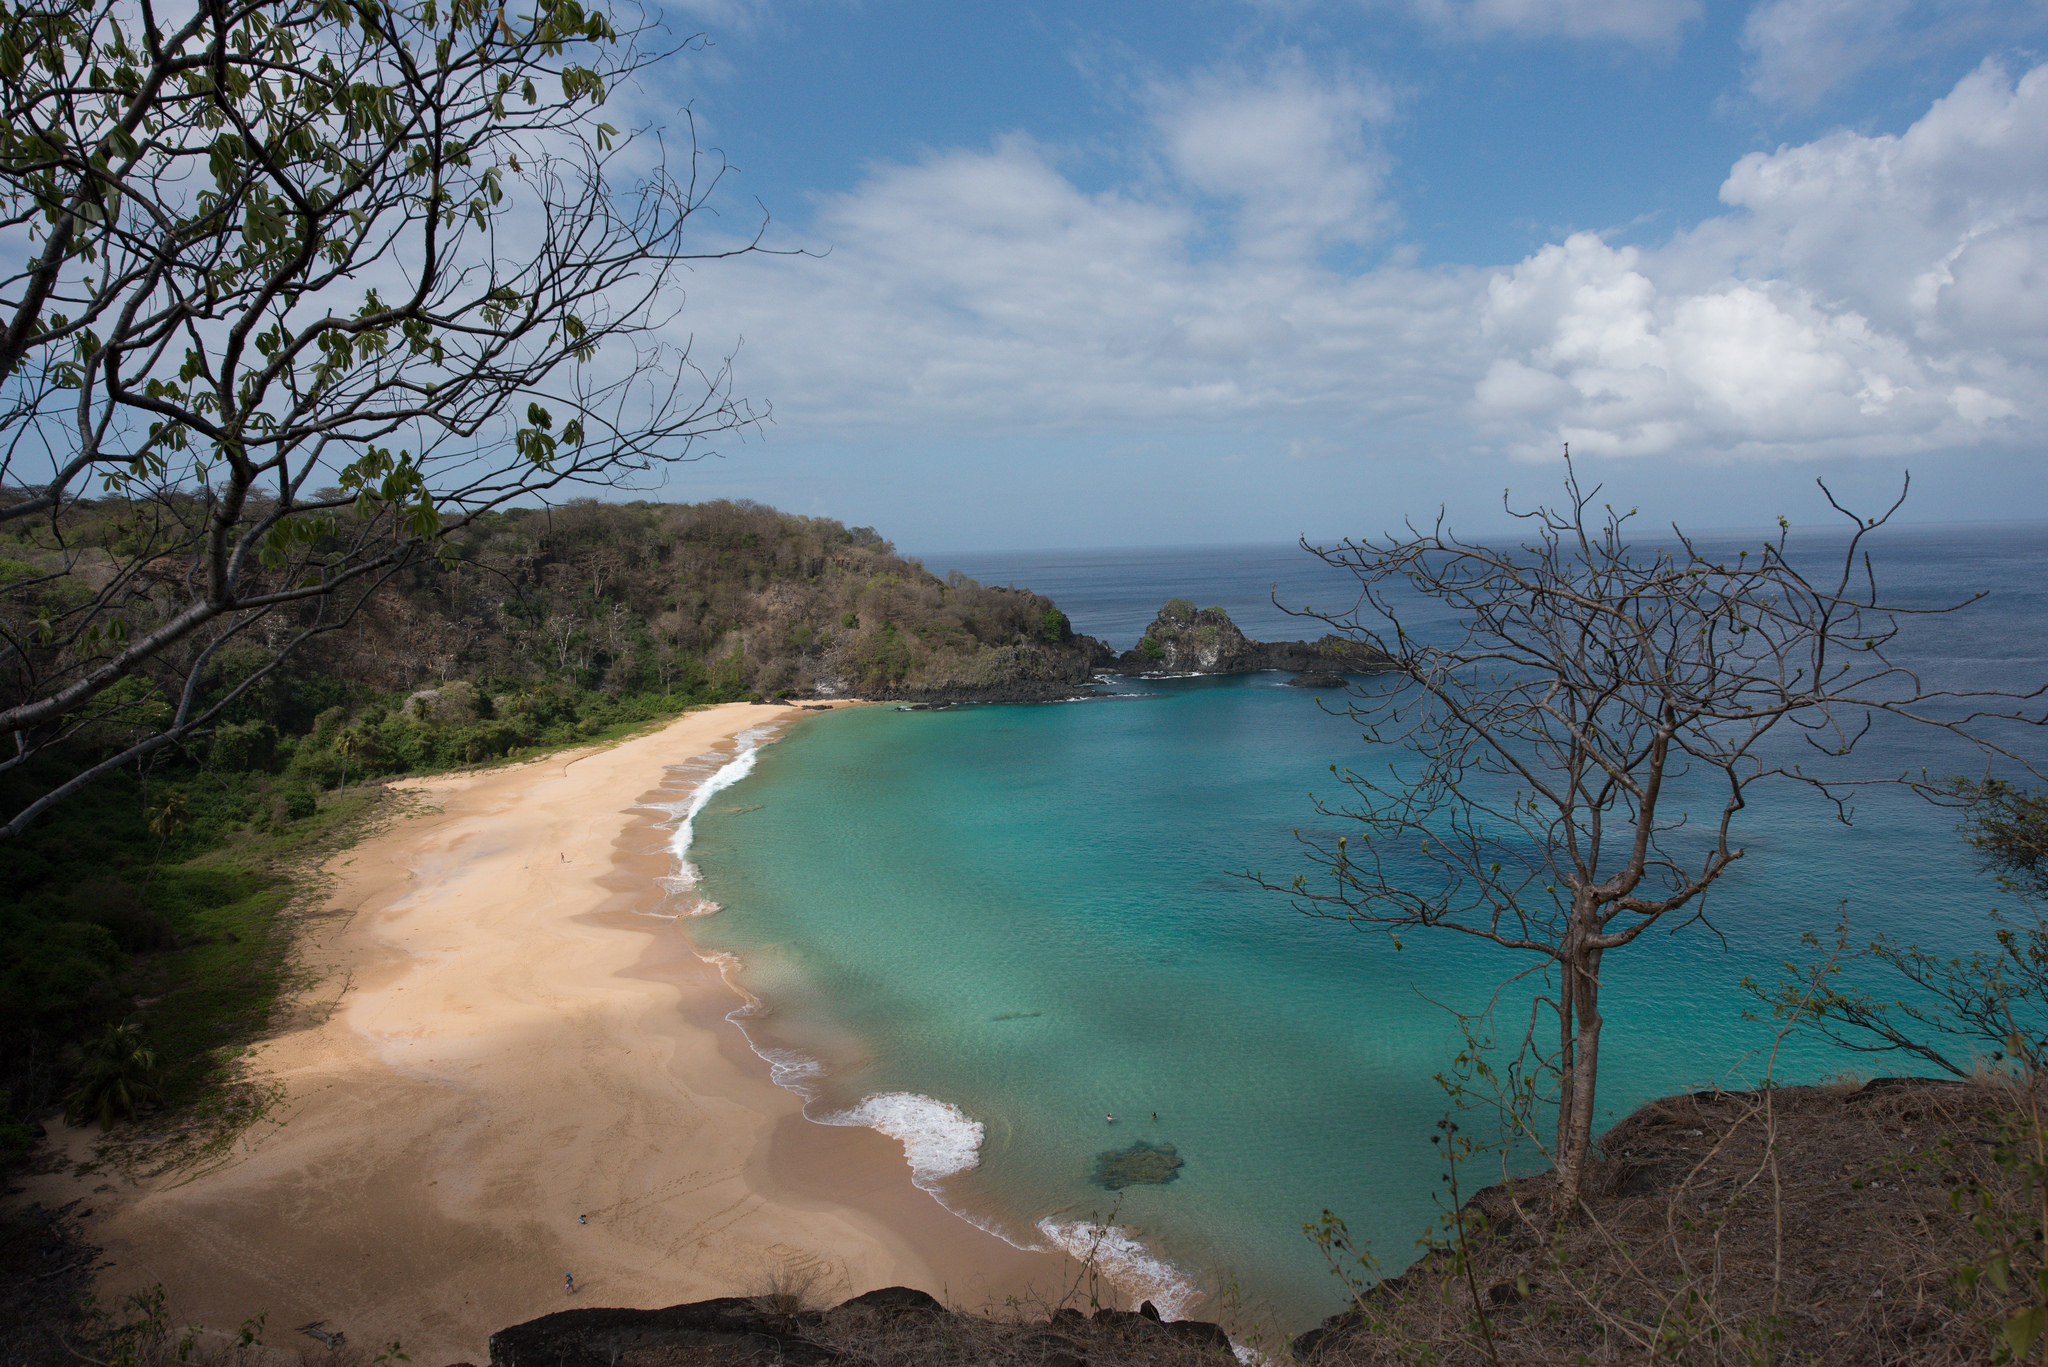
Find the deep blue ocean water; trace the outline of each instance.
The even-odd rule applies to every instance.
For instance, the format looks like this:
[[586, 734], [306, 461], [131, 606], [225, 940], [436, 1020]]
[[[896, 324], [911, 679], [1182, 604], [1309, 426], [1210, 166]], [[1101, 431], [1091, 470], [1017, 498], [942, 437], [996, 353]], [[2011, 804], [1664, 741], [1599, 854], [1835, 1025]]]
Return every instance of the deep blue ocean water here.
[[[1448, 1008], [1475, 1009], [1519, 959], [1445, 932], [1388, 940], [1307, 916], [1238, 875], [1308, 872], [1296, 833], [1336, 834], [1344, 823], [1316, 813], [1314, 798], [1343, 799], [1330, 767], [1385, 763], [1314, 696], [1265, 675], [1136, 683], [1108, 701], [910, 713], [872, 707], [811, 719], [752, 756], [751, 769], [703, 806], [688, 851], [720, 912], [687, 925], [700, 950], [736, 954], [761, 1008], [742, 1024], [818, 1119], [870, 1124], [903, 1138], [920, 1182], [955, 1209], [1019, 1242], [1084, 1239], [1112, 1225], [1103, 1253], [1127, 1281], [1186, 1311], [1224, 1290], [1298, 1328], [1339, 1307], [1342, 1295], [1301, 1226], [1331, 1208], [1396, 1269], [1437, 1214], [1439, 1162], [1427, 1139], [1450, 1104], [1435, 1080], [1460, 1043]], [[1893, 790], [1864, 795], [1848, 827], [1810, 794], [1788, 788], [1762, 795], [1738, 831], [1750, 853], [1711, 894], [1711, 924], [1647, 937], [1607, 961], [1602, 1118], [1683, 1087], [1751, 1084], [1763, 1075], [1775, 1033], [1745, 1016], [1744, 975], [1773, 980], [1805, 931], [1829, 932], [1846, 906], [1856, 937], [1883, 932], [1943, 950], [1974, 948], [2000, 895], [1955, 836], [1955, 816]], [[1272, 607], [1347, 602], [1347, 580], [1293, 547], [926, 558], [929, 566], [1048, 592], [1083, 630], [1127, 648], [1169, 595], [1226, 606], [1251, 635], [1269, 639], [1318, 634]], [[2034, 686], [2048, 679], [2048, 527], [1889, 530], [1877, 545], [1878, 579], [1903, 599], [1926, 604], [1992, 590], [1964, 614], [1911, 621], [1896, 653], [1940, 682]], [[1173, 1144], [1186, 1163], [1174, 1183], [1109, 1192], [1089, 1182], [1096, 1154], [1138, 1140]], [[1860, 760], [1868, 772], [1981, 770], [1973, 755], [1927, 735], [1880, 732]], [[1774, 1077], [1799, 1082], [1874, 1066], [1795, 1037], [1779, 1050]]]

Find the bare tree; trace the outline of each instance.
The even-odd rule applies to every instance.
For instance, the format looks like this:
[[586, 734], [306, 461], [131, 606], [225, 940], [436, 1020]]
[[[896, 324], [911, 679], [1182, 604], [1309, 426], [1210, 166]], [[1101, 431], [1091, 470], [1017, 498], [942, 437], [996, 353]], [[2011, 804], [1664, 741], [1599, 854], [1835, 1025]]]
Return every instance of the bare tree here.
[[[1518, 514], [1533, 536], [1507, 551], [1460, 541], [1442, 526], [1313, 552], [1358, 577], [1360, 596], [1346, 612], [1311, 614], [1384, 653], [1390, 674], [1358, 688], [1349, 709], [1369, 743], [1399, 745], [1405, 758], [1384, 777], [1342, 773], [1358, 804], [1318, 808], [1358, 823], [1361, 839], [1305, 840], [1320, 871], [1283, 885], [1306, 912], [1392, 933], [1439, 926], [1535, 957], [1525, 974], [1542, 978], [1521, 1047], [1556, 1081], [1555, 1157], [1560, 1214], [1577, 1203], [1590, 1143], [1603, 1021], [1600, 1003], [1607, 956], [1675, 915], [1702, 916], [1704, 894], [1745, 852], [1735, 829], [1755, 784], [1773, 779], [1807, 785], [1847, 820], [1846, 792], [1865, 780], [1838, 767], [1879, 715], [1944, 729], [1994, 751], [1975, 725], [1995, 717], [2040, 724], [2013, 696], [1932, 690], [1887, 655], [1902, 616], [1958, 608], [1906, 609], [1881, 601], [1863, 543], [1897, 511], [1865, 520], [1845, 511], [1848, 544], [1817, 578], [1788, 559], [1786, 532], [1729, 560], [1708, 555], [1674, 527], [1672, 550], [1639, 551], [1629, 536], [1630, 513], [1597, 512], [1567, 465], [1567, 506]], [[1452, 610], [1456, 627], [1434, 640], [1404, 622], [1418, 598]], [[1558, 1026], [1554, 1049], [1537, 1038], [1546, 1010]]]
[[203, 0], [166, 18], [150, 0], [27, 0], [0, 13], [0, 276], [0, 525], [16, 533], [0, 575], [0, 775], [105, 719], [161, 705], [161, 725], [0, 815], [1, 839], [103, 773], [204, 733], [225, 707], [303, 641], [345, 625], [376, 584], [487, 510], [567, 486], [628, 486], [760, 416], [731, 393], [726, 358], [706, 366], [664, 339], [689, 263], [759, 249], [759, 232], [703, 242], [692, 227], [723, 172], [693, 145], [671, 166], [654, 134], [631, 138], [600, 118], [607, 91], [666, 56], [583, 0], [538, 0], [523, 13], [478, 0]]
[[547, 618], [543, 624], [543, 630], [556, 655], [556, 669], [566, 671], [573, 646], [581, 634], [582, 624], [579, 618], [565, 614], [555, 614]]

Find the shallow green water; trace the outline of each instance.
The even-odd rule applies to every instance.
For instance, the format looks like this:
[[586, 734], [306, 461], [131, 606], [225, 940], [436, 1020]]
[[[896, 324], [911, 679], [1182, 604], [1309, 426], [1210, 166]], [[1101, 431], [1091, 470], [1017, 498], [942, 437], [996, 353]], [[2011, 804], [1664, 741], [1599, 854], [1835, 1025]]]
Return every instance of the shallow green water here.
[[[1305, 872], [1292, 832], [1320, 825], [1309, 794], [1337, 795], [1329, 764], [1371, 764], [1351, 725], [1271, 675], [1148, 684], [1148, 696], [1086, 703], [911, 713], [869, 707], [810, 720], [759, 752], [752, 774], [709, 800], [689, 852], [721, 912], [688, 925], [700, 949], [736, 953], [764, 1010], [743, 1025], [786, 1082], [809, 1091], [814, 1118], [858, 1118], [906, 1139], [921, 1182], [959, 1211], [1024, 1243], [1091, 1222], [1117, 1226], [1108, 1259], [1129, 1281], [1186, 1310], [1227, 1285], [1297, 1328], [1336, 1308], [1342, 1296], [1301, 1225], [1330, 1207], [1396, 1268], [1434, 1217], [1439, 1165], [1427, 1140], [1448, 1102], [1432, 1078], [1455, 1054], [1459, 1036], [1441, 1003], [1476, 1008], [1514, 959], [1451, 934], [1412, 936], [1406, 948], [1304, 915], [1232, 874]], [[1610, 1120], [1655, 1094], [1759, 1077], [1771, 1032], [1743, 1019], [1742, 975], [1770, 977], [1804, 930], [1830, 928], [1842, 897], [1859, 906], [1858, 933], [1890, 928], [1931, 944], [1975, 933], [1986, 900], [1954, 882], [1966, 865], [1946, 818], [1902, 802], [1867, 801], [1853, 830], [1815, 803], [1787, 792], [1752, 812], [1750, 855], [1714, 897], [1715, 923], [1741, 931], [1728, 947], [1706, 926], [1643, 941], [1609, 960], [1602, 1105]], [[1088, 1181], [1100, 1152], [1139, 1140], [1172, 1144], [1185, 1162], [1171, 1183], [1108, 1191]], [[1844, 1062], [1795, 1041], [1777, 1065], [1786, 1081], [1839, 1071]]]

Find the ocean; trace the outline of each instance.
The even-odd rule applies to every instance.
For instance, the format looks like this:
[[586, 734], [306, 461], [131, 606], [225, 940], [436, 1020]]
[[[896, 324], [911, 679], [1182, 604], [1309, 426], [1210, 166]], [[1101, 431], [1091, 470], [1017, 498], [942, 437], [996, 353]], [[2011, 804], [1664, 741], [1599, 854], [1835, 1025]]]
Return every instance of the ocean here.
[[[1306, 915], [1245, 875], [1283, 881], [1310, 870], [1297, 836], [1332, 837], [1347, 826], [1315, 805], [1347, 797], [1331, 767], [1362, 769], [1398, 758], [1363, 745], [1354, 721], [1275, 675], [1118, 682], [1116, 698], [911, 713], [868, 707], [811, 719], [774, 740], [755, 734], [678, 824], [679, 903], [716, 906], [684, 927], [702, 953], [735, 955], [752, 1004], [734, 1019], [820, 1123], [867, 1124], [902, 1139], [916, 1182], [952, 1209], [1007, 1239], [1080, 1249], [1164, 1310], [1304, 1327], [1343, 1305], [1343, 1291], [1302, 1226], [1334, 1211], [1391, 1272], [1406, 1264], [1442, 1210], [1441, 1161], [1428, 1139], [1455, 1104], [1439, 1081], [1463, 1043], [1457, 1020], [1527, 961], [1445, 931], [1388, 938]], [[1895, 790], [1866, 792], [1847, 826], [1813, 794], [1786, 786], [1761, 795], [1737, 831], [1749, 853], [1710, 895], [1707, 920], [1651, 934], [1607, 960], [1600, 1123], [1677, 1090], [1910, 1070], [1906, 1060], [1851, 1057], [1758, 1020], [1743, 978], [1773, 982], [1846, 915], [1858, 941], [1880, 932], [1949, 952], [1981, 946], [1989, 908], [2010, 903], [1956, 837], [1955, 815]], [[1340, 608], [1357, 592], [1347, 577], [1291, 546], [926, 557], [929, 567], [1048, 593], [1080, 630], [1129, 648], [1167, 596], [1218, 604], [1262, 640], [1320, 634], [1274, 605]], [[1962, 614], [1910, 620], [1896, 654], [1937, 683], [2035, 686], [2048, 679], [2048, 526], [1888, 529], [1874, 552], [1879, 582], [1920, 605], [1990, 591]], [[1867, 772], [1982, 772], [1982, 761], [1950, 741], [1891, 729], [1874, 734], [1860, 759]], [[1183, 1162], [1172, 1182], [1109, 1190], [1092, 1180], [1098, 1155], [1139, 1142], [1172, 1146]]]

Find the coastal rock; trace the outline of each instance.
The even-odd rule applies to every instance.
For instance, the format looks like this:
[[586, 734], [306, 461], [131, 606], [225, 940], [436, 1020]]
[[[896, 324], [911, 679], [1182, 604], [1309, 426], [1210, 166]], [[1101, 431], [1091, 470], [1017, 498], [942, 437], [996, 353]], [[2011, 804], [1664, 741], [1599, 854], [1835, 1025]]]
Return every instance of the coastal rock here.
[[804, 1331], [816, 1327], [819, 1316], [764, 1313], [754, 1299], [730, 1297], [658, 1309], [591, 1308], [560, 1311], [500, 1331], [489, 1338], [490, 1367], [614, 1367], [622, 1355], [656, 1354], [663, 1363], [721, 1363], [757, 1358], [808, 1367], [840, 1360], [832, 1351], [809, 1341]]
[[[917, 683], [864, 689], [864, 695], [874, 700], [937, 705], [963, 703], [1015, 703], [1057, 701], [1100, 693], [1093, 680], [1112, 666], [1116, 657], [1109, 646], [1092, 637], [1070, 633], [1058, 641], [1021, 641], [985, 648], [972, 655], [934, 663]], [[818, 696], [834, 696], [826, 689], [837, 688], [842, 681], [827, 679], [815, 691]]]
[[[1360, 643], [1331, 633], [1315, 641], [1263, 642], [1248, 639], [1221, 607], [1197, 609], [1189, 599], [1175, 599], [1166, 604], [1137, 647], [1120, 655], [1099, 639], [1063, 630], [1058, 640], [1019, 640], [931, 664], [915, 684], [863, 688], [861, 692], [870, 699], [910, 704], [1021, 703], [1065, 700], [1102, 694], [1095, 680], [1104, 675], [1137, 676], [1210, 675], [1278, 671], [1302, 675], [1301, 687], [1342, 688], [1344, 675], [1376, 672], [1387, 667], [1384, 658]], [[827, 674], [798, 696], [831, 697], [852, 689], [845, 679]]]
[[1157, 1185], [1174, 1181], [1185, 1164], [1173, 1144], [1154, 1145], [1143, 1140], [1123, 1149], [1106, 1151], [1098, 1155], [1091, 1181], [1110, 1191], [1118, 1191], [1128, 1186], [1144, 1184]]
[[490, 1367], [617, 1367], [621, 1363], [653, 1363], [665, 1367], [724, 1367], [747, 1361], [814, 1367], [870, 1367], [874, 1362], [969, 1361], [1095, 1364], [1156, 1363], [1159, 1346], [1174, 1344], [1176, 1364], [1213, 1361], [1220, 1367], [1236, 1367], [1229, 1337], [1218, 1325], [1196, 1321], [1164, 1321], [1149, 1301], [1136, 1312], [1102, 1308], [1091, 1319], [1068, 1307], [1037, 1323], [989, 1319], [950, 1310], [922, 1291], [892, 1286], [865, 1293], [829, 1310], [783, 1312], [765, 1307], [761, 1299], [725, 1298], [658, 1309], [587, 1308], [557, 1312], [500, 1331], [489, 1338]]
[[[1115, 658], [1107, 671], [1125, 675], [1203, 675], [1282, 671], [1326, 678], [1386, 669], [1385, 658], [1362, 643], [1330, 633], [1314, 641], [1260, 642], [1247, 638], [1221, 606], [1197, 609], [1191, 600], [1178, 597], [1167, 602], [1135, 648]], [[1333, 686], [1319, 682], [1303, 684], [1312, 687]]]
[[1341, 689], [1347, 686], [1346, 681], [1341, 675], [1327, 672], [1312, 671], [1299, 674], [1285, 681], [1286, 686], [1310, 689], [1329, 690]]

